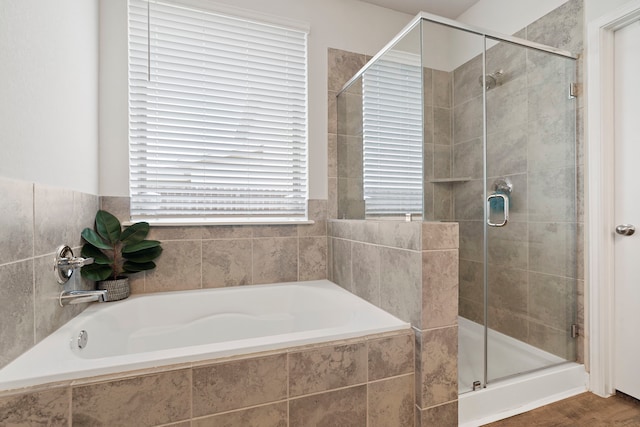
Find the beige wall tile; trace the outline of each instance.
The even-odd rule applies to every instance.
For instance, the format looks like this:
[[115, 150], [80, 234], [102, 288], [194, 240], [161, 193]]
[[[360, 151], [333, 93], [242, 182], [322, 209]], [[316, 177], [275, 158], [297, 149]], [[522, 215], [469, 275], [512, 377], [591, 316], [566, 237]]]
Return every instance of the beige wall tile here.
[[309, 219], [314, 221], [315, 223], [311, 225], [298, 225], [298, 237], [327, 236], [327, 228], [326, 223], [328, 211], [327, 200], [310, 199], [308, 203], [308, 213]]
[[367, 381], [367, 347], [365, 342], [361, 343], [317, 348], [305, 351], [289, 353], [289, 396], [295, 397], [307, 394], [325, 391], [342, 387], [363, 383]]
[[287, 427], [287, 402], [278, 403], [251, 408], [204, 418], [194, 419], [191, 424], [192, 427], [209, 427], [213, 426], [218, 427]]
[[457, 223], [426, 222], [422, 222], [422, 249], [425, 250], [453, 249], [457, 249], [459, 246], [459, 227]]
[[34, 329], [33, 261], [29, 260], [0, 266], [0, 300], [5, 302], [4, 306], [0, 312], [0, 367], [4, 366], [35, 344]]
[[130, 220], [130, 197], [100, 196], [100, 209], [105, 210], [117, 217], [121, 223]]
[[577, 267], [577, 223], [569, 222], [571, 223], [533, 223], [529, 225], [529, 235], [528, 239], [529, 251], [529, 269], [536, 272], [574, 278], [578, 276]]
[[424, 329], [456, 325], [458, 314], [458, 276], [459, 272], [458, 259], [458, 250], [430, 251], [423, 251], [422, 256], [422, 321], [421, 328]]
[[416, 356], [419, 360], [418, 384], [420, 384], [417, 402], [421, 409], [458, 399], [457, 361], [458, 341], [457, 326], [439, 329], [423, 331], [418, 335], [416, 351]]
[[[482, 93], [482, 87], [478, 82], [478, 77], [482, 75], [482, 56], [478, 55], [453, 71], [453, 105], [457, 106], [475, 97], [481, 97]], [[475, 36], [467, 36], [466, 39], [471, 46], [476, 45], [478, 49], [482, 49], [482, 42], [481, 37]]]
[[73, 222], [69, 219], [74, 218], [73, 205], [74, 191], [35, 184], [34, 189], [34, 220], [35, 226], [34, 233], [34, 255], [42, 255], [53, 253], [57, 247], [64, 244], [71, 245], [78, 240], [79, 235], [82, 230], [75, 230]]
[[0, 178], [0, 212], [0, 243], [0, 264], [11, 262], [34, 256], [34, 188], [33, 184], [21, 181], [16, 181], [4, 178]]
[[527, 231], [532, 224], [521, 222], [512, 221], [505, 227], [489, 227], [488, 230], [488, 251], [489, 265], [496, 268], [505, 268], [526, 270], [528, 266], [528, 257], [530, 244], [527, 241]]
[[328, 218], [338, 218], [338, 181], [337, 177], [328, 177]]
[[283, 237], [297, 237], [297, 227], [294, 225], [261, 225], [259, 226], [253, 226], [253, 238], [260, 238]]
[[453, 177], [468, 177], [474, 179], [483, 179], [483, 146], [482, 139], [476, 138], [468, 141], [457, 143], [452, 148], [452, 157]]
[[452, 73], [433, 69], [433, 105], [437, 107], [450, 108], [452, 105]]
[[98, 425], [113, 426], [120, 425], [151, 426], [188, 419], [190, 415], [190, 405], [191, 371], [187, 369], [123, 380], [77, 387], [73, 387], [72, 408], [74, 426], [93, 426]]
[[526, 315], [527, 313], [529, 293], [529, 286], [528, 273], [523, 270], [519, 270], [489, 266], [489, 284], [488, 288], [489, 296], [489, 306], [501, 309], [507, 309], [515, 313]]
[[293, 399], [289, 404], [290, 427], [307, 427], [311, 426], [318, 427], [361, 427], [366, 425], [367, 399], [367, 385], [362, 385], [340, 390]]
[[225, 239], [244, 239], [251, 238], [253, 233], [252, 226], [246, 225], [238, 225], [236, 226], [207, 226], [202, 228], [202, 238], [206, 240]]
[[421, 322], [421, 308], [422, 272], [421, 265], [423, 253], [384, 247], [381, 250], [381, 308], [401, 319], [410, 323], [415, 326], [419, 326]]
[[565, 359], [570, 360], [575, 360], [575, 352], [576, 340], [570, 337], [569, 331], [564, 329], [560, 330], [532, 321], [529, 324], [529, 336], [528, 343]]
[[252, 284], [252, 279], [251, 275], [252, 267], [252, 241], [249, 239], [240, 239], [236, 240], [206, 240], [202, 242], [202, 284], [203, 288], [212, 288], [230, 286], [236, 286]]
[[[459, 143], [482, 137], [483, 122], [482, 121], [482, 96], [478, 96], [464, 103], [458, 105], [454, 108], [453, 123], [453, 137], [454, 143]], [[477, 77], [473, 82], [474, 86], [481, 87], [477, 82]], [[476, 76], [482, 75], [481, 70]]]
[[353, 53], [341, 50], [329, 48], [328, 51], [328, 90], [331, 91], [336, 92], [340, 91], [345, 83], [361, 68], [365, 65], [366, 61], [365, 55]]
[[[452, 142], [452, 110], [449, 108], [441, 108], [433, 107], [434, 121], [434, 144], [436, 144], [436, 148], [443, 148], [439, 145], [451, 146]], [[451, 175], [447, 174], [447, 175], [436, 173], [436, 177], [447, 177]], [[443, 151], [445, 152], [450, 154], [450, 151]], [[436, 164], [441, 162], [436, 160]], [[448, 172], [450, 173], [450, 168]]]
[[337, 134], [337, 101], [336, 97], [338, 92], [334, 91], [329, 91], [328, 94], [328, 134]]
[[483, 303], [484, 299], [484, 268], [483, 263], [479, 262], [460, 259], [459, 262], [459, 294], [460, 298], [464, 298], [479, 303]]
[[368, 427], [414, 427], [414, 375], [413, 374], [370, 383], [368, 387]]
[[60, 427], [66, 427], [69, 425], [70, 417], [69, 409], [70, 395], [69, 389], [54, 389], [40, 392], [24, 394], [10, 397], [0, 398], [0, 426], [23, 427], [41, 426]]
[[339, 239], [333, 239], [332, 251], [333, 255], [333, 281], [342, 287], [348, 290], [352, 290], [352, 281], [351, 270], [352, 266], [351, 257], [351, 248], [352, 242], [347, 240]]
[[416, 427], [458, 427], [458, 400], [422, 410], [416, 411]]
[[501, 308], [496, 308], [490, 306], [488, 310], [488, 323], [490, 328], [514, 338], [523, 341], [528, 342], [529, 321], [528, 317], [511, 310], [507, 307]]
[[575, 322], [577, 284], [575, 279], [568, 278], [530, 272], [528, 277], [529, 283], [529, 299], [528, 303], [530, 316], [538, 322], [559, 330], [569, 330], [571, 324]]
[[201, 261], [202, 241], [186, 241], [163, 241], [162, 244], [163, 251], [161, 255], [155, 262], [157, 266], [154, 270], [145, 272], [145, 292], [154, 292], [197, 289], [201, 288]]
[[198, 240], [202, 239], [203, 231], [204, 227], [194, 226], [167, 226], [157, 227], [151, 226], [148, 239], [165, 241], [176, 240]]
[[403, 221], [379, 221], [379, 238], [378, 243], [382, 245], [397, 248], [413, 250], [421, 250], [421, 231], [422, 223], [418, 221], [405, 222]]
[[328, 178], [336, 178], [338, 175], [338, 156], [337, 135], [333, 133], [329, 133], [328, 138], [328, 161]]
[[356, 242], [352, 242], [352, 291], [358, 296], [378, 306], [380, 305], [380, 255], [381, 249], [379, 246]]
[[[50, 255], [43, 257], [34, 258], [35, 287], [35, 324], [36, 342], [39, 342], [88, 307], [88, 304], [69, 305], [64, 307], [60, 307], [59, 302], [59, 298], [60, 292], [64, 289], [75, 289], [81, 271], [76, 271], [68, 282], [63, 287], [59, 284], [52, 273], [53, 257]], [[74, 251], [79, 257], [79, 251]]]
[[261, 238], [253, 240], [253, 284], [276, 283], [281, 282], [296, 281], [298, 277], [298, 238]]
[[198, 417], [260, 404], [278, 401], [287, 397], [287, 381], [286, 354], [277, 354], [271, 356], [259, 357], [210, 365], [193, 369], [193, 416]]
[[412, 333], [368, 341], [368, 372], [370, 381], [406, 374], [414, 371], [414, 335]]
[[303, 281], [308, 280], [317, 280], [326, 278], [327, 266], [327, 237], [301, 237], [299, 240], [299, 280]]

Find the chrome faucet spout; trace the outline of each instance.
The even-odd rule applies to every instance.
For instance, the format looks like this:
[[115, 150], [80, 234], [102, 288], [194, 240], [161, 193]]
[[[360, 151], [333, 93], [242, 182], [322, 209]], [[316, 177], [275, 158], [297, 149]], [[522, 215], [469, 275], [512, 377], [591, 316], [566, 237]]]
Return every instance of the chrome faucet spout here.
[[73, 305], [82, 303], [97, 302], [104, 302], [108, 301], [108, 295], [106, 290], [67, 290], [61, 292], [59, 298], [59, 303], [61, 307], [67, 305]]

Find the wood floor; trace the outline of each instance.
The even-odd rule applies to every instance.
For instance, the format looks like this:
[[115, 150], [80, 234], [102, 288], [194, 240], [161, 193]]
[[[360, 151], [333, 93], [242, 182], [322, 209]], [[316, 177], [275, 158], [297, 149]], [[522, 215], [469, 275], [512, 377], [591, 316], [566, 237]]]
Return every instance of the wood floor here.
[[590, 393], [585, 393], [533, 410], [529, 412], [486, 425], [492, 427], [581, 427], [617, 426], [634, 427], [640, 427], [640, 403], [632, 398], [621, 395], [616, 395], [605, 399]]

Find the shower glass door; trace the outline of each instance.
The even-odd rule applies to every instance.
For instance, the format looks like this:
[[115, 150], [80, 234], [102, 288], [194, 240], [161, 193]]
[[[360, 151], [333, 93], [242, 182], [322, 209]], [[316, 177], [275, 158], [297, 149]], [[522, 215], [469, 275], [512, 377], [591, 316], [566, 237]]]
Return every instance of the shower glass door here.
[[486, 169], [485, 224], [487, 236], [486, 257], [487, 382], [575, 360], [575, 340], [572, 336], [572, 326], [576, 321], [576, 293], [578, 278], [576, 243], [578, 227], [576, 205], [576, 100], [570, 96], [570, 86], [576, 79], [575, 60], [486, 37], [484, 84], [486, 107]]
[[481, 35], [428, 21], [422, 21], [424, 90], [424, 167], [425, 179], [424, 214], [426, 219], [432, 221], [454, 221], [459, 224], [460, 248], [459, 252], [458, 383], [459, 393], [466, 393], [485, 384], [484, 303], [484, 263], [485, 259], [483, 217], [484, 203], [482, 197], [484, 185], [483, 140], [483, 89], [478, 80], [482, 73], [482, 67], [484, 42]]

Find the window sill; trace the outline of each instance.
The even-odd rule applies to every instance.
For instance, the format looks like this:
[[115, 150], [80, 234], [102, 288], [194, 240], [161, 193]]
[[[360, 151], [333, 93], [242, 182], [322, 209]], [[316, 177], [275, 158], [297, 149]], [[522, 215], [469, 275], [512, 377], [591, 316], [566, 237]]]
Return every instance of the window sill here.
[[315, 224], [315, 221], [306, 219], [272, 219], [274, 220], [259, 219], [253, 220], [245, 218], [241, 219], [208, 220], [196, 219], [192, 220], [162, 219], [145, 219], [133, 221], [126, 221], [122, 223], [125, 227], [141, 221], [147, 222], [153, 227], [179, 227], [202, 226], [242, 226], [265, 225], [310, 225]]

